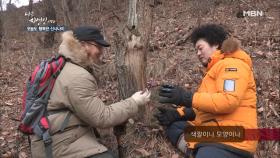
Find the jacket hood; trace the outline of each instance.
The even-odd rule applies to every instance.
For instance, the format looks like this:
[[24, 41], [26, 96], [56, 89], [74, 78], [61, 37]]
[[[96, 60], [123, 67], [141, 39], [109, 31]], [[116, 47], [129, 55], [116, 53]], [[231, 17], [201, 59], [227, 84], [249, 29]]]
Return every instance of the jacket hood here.
[[218, 50], [213, 53], [207, 67], [207, 71], [208, 70], [216, 63], [220, 60], [224, 59], [225, 58], [234, 58], [239, 59], [246, 63], [251, 69], [252, 67], [252, 61], [249, 55], [244, 51], [240, 48], [240, 44], [238, 40], [237, 39], [229, 38], [223, 42], [221, 50]]
[[62, 43], [60, 44], [58, 54], [60, 54], [66, 57], [66, 58], [70, 58], [73, 62], [83, 67], [85, 67], [89, 66], [93, 63], [79, 41], [75, 38], [72, 31], [67, 31], [63, 33], [62, 34]]
[[235, 58], [239, 59], [243, 61], [251, 68], [252, 68], [252, 61], [249, 55], [244, 51], [240, 49], [234, 52], [229, 54], [225, 54], [225, 58]]

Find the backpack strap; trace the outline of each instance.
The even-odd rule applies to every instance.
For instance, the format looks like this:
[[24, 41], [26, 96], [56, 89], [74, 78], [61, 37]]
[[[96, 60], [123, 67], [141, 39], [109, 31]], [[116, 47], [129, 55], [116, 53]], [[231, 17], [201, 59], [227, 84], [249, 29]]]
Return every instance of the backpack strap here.
[[72, 112], [67, 108], [62, 108], [64, 109], [52, 110], [48, 111], [48, 115], [58, 114], [57, 113], [68, 111], [67, 112], [67, 114], [64, 119], [59, 130], [57, 131], [62, 132], [63, 132], [67, 124], [69, 123]]
[[[63, 112], [68, 111], [66, 116], [65, 117], [64, 121], [62, 123], [60, 129], [56, 132], [62, 132], [64, 131], [67, 124], [69, 123], [71, 115], [73, 114], [72, 111], [71, 111], [67, 108], [62, 108], [64, 109], [54, 110], [48, 111], [48, 115], [51, 115], [56, 114], [60, 112]], [[99, 132], [98, 131], [95, 127], [91, 127], [96, 137], [96, 138], [100, 138], [101, 137]]]
[[63, 132], [66, 126], [69, 122], [71, 115], [71, 111], [68, 111], [68, 112], [64, 120], [61, 125], [60, 129], [58, 130], [61, 132]]
[[52, 140], [50, 135], [49, 130], [46, 130], [43, 134], [43, 140], [45, 148], [45, 153], [47, 158], [53, 158], [52, 145]]
[[[64, 63], [63, 64], [60, 69], [59, 68], [56, 72], [55, 71], [52, 75], [46, 82], [43, 86], [39, 88], [38, 93], [39, 94], [41, 94], [47, 87], [47, 91], [48, 91], [46, 95], [47, 99], [48, 99], [51, 93], [52, 89], [52, 87], [54, 83], [52, 83], [55, 79], [56, 81], [56, 79], [61, 72], [66, 62]], [[50, 63], [50, 67], [53, 72], [52, 68], [53, 69], [52, 65]], [[56, 62], [57, 66], [59, 64], [57, 60]], [[66, 58], [65, 61], [67, 61]]]
[[[49, 129], [44, 132], [43, 131], [42, 137], [43, 135], [43, 140], [45, 148], [45, 153], [47, 158], [53, 158], [52, 143], [52, 139], [50, 134]], [[70, 119], [71, 113], [72, 112], [68, 110], [68, 112], [63, 122], [59, 131], [63, 132]], [[64, 111], [67, 109], [62, 109], [54, 112], [57, 112], [55, 113]], [[52, 114], [54, 114], [53, 112]]]
[[[57, 77], [60, 73], [66, 62], [65, 62], [60, 69], [53, 74], [52, 75], [48, 80], [45, 85], [47, 86], [45, 86], [40, 88], [39, 91], [39, 92], [43, 92], [43, 91], [46, 87], [46, 91], [45, 93], [42, 97], [42, 99], [47, 100], [49, 99], [52, 89], [52, 87], [54, 83], [52, 83]], [[43, 135], [43, 140], [45, 148], [45, 153], [47, 158], [53, 158], [52, 143], [52, 139], [48, 128], [47, 130], [43, 132], [42, 137]], [[68, 123], [70, 117], [67, 113], [68, 118], [67, 116], [67, 120], [66, 119], [62, 122], [65, 123], [65, 124]], [[53, 71], [53, 68], [51, 64], [50, 63], [51, 71]], [[47, 115], [49, 115], [47, 109], [46, 111]], [[57, 62], [56, 64], [58, 65], [59, 63]], [[68, 122], [65, 122], [65, 120], [67, 121]], [[63, 124], [64, 126], [66, 125]]]

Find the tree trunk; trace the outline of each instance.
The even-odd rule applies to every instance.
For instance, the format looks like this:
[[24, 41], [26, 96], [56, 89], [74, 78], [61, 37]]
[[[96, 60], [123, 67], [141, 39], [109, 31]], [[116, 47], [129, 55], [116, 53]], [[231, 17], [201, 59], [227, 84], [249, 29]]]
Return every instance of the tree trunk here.
[[[56, 21], [56, 13], [51, 0], [46, 0], [44, 1], [45, 7], [45, 17], [46, 17], [50, 20], [54, 20]], [[53, 46], [54, 42], [54, 38], [55, 32], [47, 32], [44, 37], [44, 39], [43, 44], [44, 48], [49, 48]], [[56, 26], [56, 22], [52, 24], [47, 25], [50, 26]]]
[[2, 0], [0, 0], [0, 8], [1, 10], [0, 11], [3, 11], [3, 5], [2, 7], [3, 3], [2, 5]]
[[2, 45], [2, 40], [4, 32], [4, 30], [2, 20], [2, 10], [0, 13], [0, 72], [2, 69], [2, 54], [3, 50], [2, 52], [2, 47], [3, 43]]
[[68, 27], [68, 28], [72, 28], [73, 27], [72, 24], [69, 14], [70, 12], [73, 8], [72, 4], [72, 0], [62, 0], [62, 8], [64, 16], [63, 19], [64, 17], [64, 25]]
[[31, 12], [33, 11], [33, 0], [29, 0], [28, 11]]
[[[145, 71], [146, 73], [146, 62], [148, 47], [149, 38], [151, 33], [152, 23], [152, 15], [151, 0], [144, 0], [146, 1], [138, 0], [129, 0], [128, 17], [127, 24], [120, 28], [119, 27], [119, 31], [114, 33], [114, 47], [113, 49], [115, 53], [115, 62], [118, 79], [119, 87], [119, 95], [122, 100], [129, 97], [134, 93], [139, 90], [143, 90], [145, 86], [146, 80]], [[115, 127], [114, 132], [117, 138], [119, 153], [119, 157], [121, 158], [125, 157], [126, 150], [121, 146], [120, 136], [125, 133], [125, 122], [124, 125], [120, 125]], [[136, 118], [137, 120], [142, 119], [145, 113], [145, 109], [144, 106], [139, 109], [138, 115]]]
[[[119, 88], [119, 94], [122, 99], [128, 98], [135, 92], [139, 90], [143, 90], [145, 88], [146, 80], [145, 72], [146, 70], [146, 60], [148, 43], [152, 28], [152, 14], [151, 1], [145, 1], [129, 0], [128, 16], [128, 20], [126, 25], [120, 29], [120, 31], [114, 33], [114, 39], [115, 49], [114, 47], [115, 55], [115, 60], [116, 68], [118, 76]], [[143, 118], [143, 116], [145, 111], [144, 106], [139, 112], [139, 118]]]

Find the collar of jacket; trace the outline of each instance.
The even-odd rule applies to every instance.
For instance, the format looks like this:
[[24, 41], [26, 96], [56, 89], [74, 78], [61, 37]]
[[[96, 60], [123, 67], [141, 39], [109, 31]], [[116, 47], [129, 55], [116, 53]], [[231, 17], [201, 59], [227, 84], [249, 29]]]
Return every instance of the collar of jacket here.
[[99, 83], [100, 78], [102, 77], [99, 77], [103, 75], [104, 68], [103, 67], [105, 66], [98, 65], [93, 63], [93, 64], [87, 66], [83, 66], [77, 63], [72, 61], [71, 59], [67, 58], [68, 59], [67, 61], [71, 63], [81, 67], [88, 71], [90, 74], [94, 76], [98, 83]]
[[224, 54], [222, 54], [220, 50], [218, 50], [214, 52], [210, 58], [210, 59], [207, 66], [207, 71], [209, 71], [213, 66], [215, 64], [219, 61], [223, 59], [224, 59]]
[[104, 71], [102, 66], [101, 65], [93, 64], [95, 63], [92, 64], [87, 68], [90, 69], [91, 72], [90, 72], [95, 78], [98, 84], [99, 84], [102, 77], [100, 76], [103, 76], [103, 71]]
[[239, 59], [246, 63], [251, 69], [252, 67], [252, 62], [250, 56], [244, 51], [240, 49], [237, 50], [231, 53], [222, 53], [221, 50], [218, 50], [213, 53], [207, 66], [207, 71], [209, 71], [213, 66], [214, 65], [219, 61], [224, 59], [225, 58], [234, 58]]
[[62, 34], [62, 42], [59, 47], [58, 54], [65, 56], [67, 58], [71, 59], [72, 62], [75, 63], [80, 66], [85, 68], [91, 65], [93, 62], [89, 57], [85, 50], [82, 46], [80, 42], [75, 38], [72, 31], [67, 31], [63, 33]]

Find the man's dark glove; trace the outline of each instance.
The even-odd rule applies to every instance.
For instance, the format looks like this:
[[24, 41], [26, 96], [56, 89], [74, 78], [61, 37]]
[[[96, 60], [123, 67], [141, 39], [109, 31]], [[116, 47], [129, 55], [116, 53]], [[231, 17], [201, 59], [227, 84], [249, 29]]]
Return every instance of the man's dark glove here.
[[158, 120], [161, 125], [166, 126], [167, 126], [176, 121], [191, 121], [195, 119], [196, 115], [192, 108], [190, 108], [180, 107], [176, 109], [168, 108], [159, 107], [158, 109], [160, 113], [159, 113], [154, 116], [157, 117]]
[[159, 102], [162, 103], [169, 103], [173, 104], [187, 107], [191, 107], [192, 105], [192, 101], [193, 93], [189, 91], [187, 91], [182, 88], [178, 86], [166, 85], [162, 85], [160, 88], [159, 97], [160, 95]]

